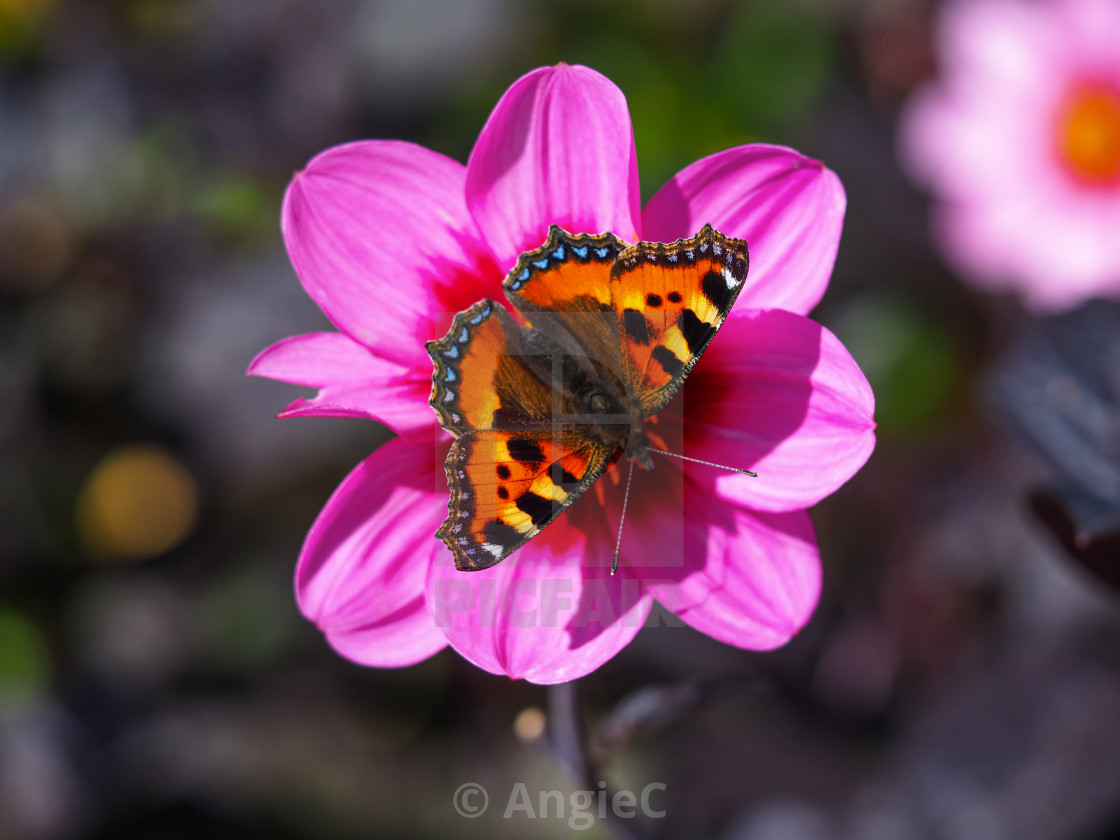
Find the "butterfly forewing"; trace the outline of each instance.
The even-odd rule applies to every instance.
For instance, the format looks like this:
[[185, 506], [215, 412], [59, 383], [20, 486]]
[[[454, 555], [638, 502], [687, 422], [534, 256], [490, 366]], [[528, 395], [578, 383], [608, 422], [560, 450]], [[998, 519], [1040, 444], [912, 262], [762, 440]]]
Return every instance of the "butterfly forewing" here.
[[532, 374], [523, 362], [525, 338], [523, 329], [516, 324], [504, 307], [492, 300], [483, 300], [456, 316], [446, 336], [440, 340], [428, 342], [427, 347], [434, 364], [433, 387], [430, 403], [435, 410], [443, 427], [457, 437], [469, 431], [502, 427], [504, 419], [515, 418], [525, 426], [548, 426], [552, 413], [552, 390]]
[[609, 232], [600, 235], [570, 234], [553, 224], [546, 242], [537, 250], [523, 254], [503, 284], [506, 296], [536, 331], [545, 333], [568, 353], [586, 356], [616, 371], [620, 367], [619, 345], [610, 288], [610, 272], [616, 258], [626, 247], [626, 243]]
[[668, 403], [719, 329], [744, 285], [748, 268], [747, 246], [743, 240], [727, 238], [707, 225], [695, 237], [670, 244], [641, 242], [620, 254], [611, 272], [612, 302], [618, 313], [624, 376], [631, 397], [639, 403], [643, 417], [653, 415]]
[[514, 306], [528, 314], [535, 310], [552, 312], [601, 310], [610, 308], [611, 296], [609, 283], [610, 271], [617, 255], [628, 246], [611, 232], [599, 235], [570, 234], [553, 224], [546, 242], [540, 248], [522, 255], [502, 285]]

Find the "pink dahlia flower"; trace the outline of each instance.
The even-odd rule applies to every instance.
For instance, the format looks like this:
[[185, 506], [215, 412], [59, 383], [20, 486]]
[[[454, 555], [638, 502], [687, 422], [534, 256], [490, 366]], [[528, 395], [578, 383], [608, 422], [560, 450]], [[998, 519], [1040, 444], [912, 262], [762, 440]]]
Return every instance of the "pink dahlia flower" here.
[[1041, 311], [1066, 309], [1095, 296], [1120, 297], [1120, 3], [1115, 0], [958, 0], [944, 7], [936, 34], [941, 63], [941, 77], [917, 91], [904, 113], [900, 128], [901, 156], [912, 175], [941, 199], [934, 210], [933, 230], [948, 260], [961, 274], [990, 289], [1017, 289], [1031, 307]]
[[[423, 660], [448, 645], [485, 670], [546, 684], [576, 678], [598, 667], [634, 638], [656, 599], [700, 631], [741, 648], [768, 649], [784, 644], [806, 621], [818, 599], [821, 564], [807, 508], [839, 487], [866, 461], [874, 445], [872, 392], [854, 361], [832, 334], [804, 316], [825, 291], [837, 249], [845, 203], [840, 182], [827, 168], [786, 148], [758, 145], [735, 148], [697, 162], [681, 172], [642, 209], [631, 123], [623, 94], [606, 78], [585, 67], [560, 65], [531, 72], [507, 90], [484, 127], [467, 165], [404, 142], [368, 141], [328, 149], [291, 182], [283, 207], [283, 235], [300, 280], [339, 331], [292, 337], [266, 349], [248, 372], [319, 389], [316, 397], [295, 401], [281, 416], [340, 415], [376, 418], [400, 434], [361, 463], [337, 489], [308, 533], [295, 574], [299, 606], [343, 656], [371, 666], [402, 666]], [[678, 399], [656, 418], [657, 434], [680, 453], [759, 471], [758, 479], [661, 458], [651, 476], [638, 469], [627, 514], [618, 575], [609, 575], [622, 504], [617, 464], [574, 506], [509, 559], [486, 571], [460, 573], [435, 533], [446, 514], [448, 491], [443, 465], [450, 443], [429, 405], [432, 367], [423, 342], [444, 335], [454, 314], [486, 296], [502, 301], [501, 282], [521, 252], [540, 246], [553, 222], [572, 233], [611, 231], [626, 240], [671, 240], [695, 234], [706, 221], [751, 245], [750, 274], [736, 305]]]

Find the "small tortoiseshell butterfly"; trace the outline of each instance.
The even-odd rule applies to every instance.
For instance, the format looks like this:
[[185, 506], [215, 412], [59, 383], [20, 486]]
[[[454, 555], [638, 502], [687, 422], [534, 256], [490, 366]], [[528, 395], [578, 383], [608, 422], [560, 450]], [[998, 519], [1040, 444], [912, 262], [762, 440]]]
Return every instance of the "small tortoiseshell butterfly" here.
[[647, 469], [653, 467], [643, 421], [660, 411], [676, 393], [724, 321], [743, 286], [749, 266], [746, 242], [726, 237], [706, 225], [695, 237], [670, 244], [643, 242], [630, 246], [612, 234], [572, 235], [553, 225], [543, 247], [522, 255], [502, 285], [507, 298], [526, 323], [522, 326], [500, 303], [487, 299], [458, 314], [445, 338], [426, 343], [435, 366], [431, 403], [443, 427], [456, 438], [446, 459], [446, 471], [450, 489], [449, 515], [436, 534], [452, 551], [458, 570], [480, 570], [494, 565], [525, 544], [586, 491], [623, 453]]

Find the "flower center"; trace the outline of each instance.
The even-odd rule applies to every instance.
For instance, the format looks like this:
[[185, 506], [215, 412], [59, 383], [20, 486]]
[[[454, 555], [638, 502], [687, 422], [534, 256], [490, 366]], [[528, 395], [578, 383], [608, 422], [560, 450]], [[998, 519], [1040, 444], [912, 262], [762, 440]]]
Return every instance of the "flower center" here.
[[1085, 84], [1070, 91], [1058, 111], [1057, 151], [1060, 158], [1074, 177], [1083, 182], [1093, 185], [1113, 185], [1120, 182], [1120, 91], [1103, 85]]

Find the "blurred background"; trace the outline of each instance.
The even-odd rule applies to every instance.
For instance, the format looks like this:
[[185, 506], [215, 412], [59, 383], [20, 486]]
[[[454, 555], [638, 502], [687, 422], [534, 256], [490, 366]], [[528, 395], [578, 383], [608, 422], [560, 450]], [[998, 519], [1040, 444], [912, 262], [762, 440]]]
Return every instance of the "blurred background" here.
[[[324, 147], [359, 138], [407, 138], [464, 161], [496, 99], [524, 71], [559, 61], [591, 65], [622, 87], [632, 111], [645, 200], [683, 165], [728, 146], [758, 140], [788, 144], [834, 168], [847, 188], [848, 213], [833, 283], [814, 317], [842, 337], [877, 392], [878, 447], [867, 467], [816, 510], [826, 588], [812, 624], [784, 650], [765, 655], [735, 650], [686, 628], [650, 629], [580, 686], [594, 761], [612, 787], [634, 790], [662, 781], [665, 817], [630, 828], [653, 838], [922, 840], [926, 838], [1120, 838], [1120, 541], [1105, 512], [1088, 528], [1078, 500], [1094, 492], [1079, 463], [1120, 471], [1120, 386], [1098, 369], [1100, 345], [1120, 337], [1120, 305], [1104, 303], [1040, 322], [1012, 299], [969, 291], [940, 260], [927, 231], [928, 200], [899, 171], [894, 130], [905, 96], [936, 69], [929, 28], [936, 7], [924, 0], [521, 2], [514, 0], [237, 0], [0, 0], [0, 840], [63, 838], [392, 838], [568, 836], [564, 820], [461, 819], [450, 801], [460, 783], [481, 782], [499, 804], [517, 780], [533, 791], [565, 785], [544, 741], [546, 690], [483, 673], [448, 651], [407, 670], [365, 670], [339, 658], [296, 610], [290, 580], [303, 535], [336, 484], [388, 434], [371, 421], [273, 418], [301, 389], [243, 375], [254, 354], [279, 338], [329, 327], [290, 269], [279, 232], [279, 203], [290, 175]], [[1095, 432], [1076, 426], [1091, 407]], [[614, 837], [602, 822], [583, 835]]]

